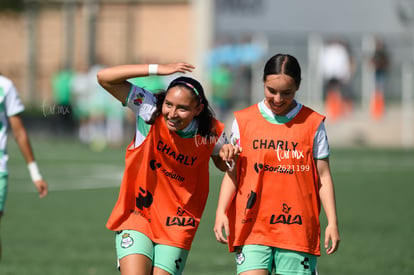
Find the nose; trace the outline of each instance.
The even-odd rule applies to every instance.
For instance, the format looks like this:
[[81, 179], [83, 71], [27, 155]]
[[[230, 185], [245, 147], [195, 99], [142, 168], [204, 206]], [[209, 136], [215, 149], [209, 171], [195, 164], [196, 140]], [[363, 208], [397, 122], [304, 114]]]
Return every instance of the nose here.
[[175, 108], [170, 108], [169, 113], [169, 117], [172, 118], [176, 117], [177, 115], [176, 108], [174, 107]]
[[283, 98], [281, 94], [280, 93], [276, 93], [273, 97], [273, 101], [276, 103], [282, 102], [283, 100]]

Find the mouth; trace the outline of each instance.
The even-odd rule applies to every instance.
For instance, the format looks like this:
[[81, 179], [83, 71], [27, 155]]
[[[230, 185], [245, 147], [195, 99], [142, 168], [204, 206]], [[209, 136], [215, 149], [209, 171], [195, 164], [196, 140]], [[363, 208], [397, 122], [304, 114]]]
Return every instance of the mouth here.
[[179, 124], [179, 120], [166, 119], [167, 124], [171, 127], [176, 128]]
[[277, 104], [273, 102], [270, 102], [270, 105], [276, 109], [279, 109], [283, 107], [284, 105], [284, 103]]

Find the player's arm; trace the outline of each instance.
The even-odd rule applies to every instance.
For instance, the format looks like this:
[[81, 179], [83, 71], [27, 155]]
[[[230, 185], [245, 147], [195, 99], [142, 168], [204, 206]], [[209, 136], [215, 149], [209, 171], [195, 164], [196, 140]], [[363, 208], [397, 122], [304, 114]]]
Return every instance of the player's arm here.
[[145, 64], [121, 65], [102, 69], [97, 74], [97, 78], [100, 85], [122, 103], [125, 103], [132, 84], [127, 81], [129, 79], [138, 77], [142, 77], [155, 74], [160, 75], [167, 75], [180, 72], [181, 73], [191, 72], [195, 67], [187, 63], [181, 62], [180, 63], [164, 64], [157, 65], [155, 64]]
[[221, 171], [225, 171], [234, 167], [237, 160], [238, 156], [242, 151], [242, 148], [240, 147], [238, 142], [239, 138], [239, 132], [238, 125], [236, 120], [233, 120], [232, 131], [230, 143], [228, 143], [226, 135], [224, 132], [218, 141], [213, 151], [218, 151], [218, 153], [213, 160], [217, 168], [221, 170]]
[[237, 155], [241, 152], [241, 148], [238, 147], [231, 144], [228, 144], [228, 140], [225, 132], [223, 131], [219, 138], [218, 139], [213, 149], [212, 155], [211, 157], [216, 167], [220, 170], [224, 172], [229, 168], [234, 165]]
[[35, 161], [33, 152], [27, 132], [24, 126], [20, 115], [16, 115], [9, 117], [10, 124], [13, 134], [21, 152], [28, 166], [29, 171], [33, 182], [38, 190], [39, 196], [42, 198], [46, 196], [48, 192], [48, 187], [47, 183], [43, 180]]
[[234, 167], [234, 165], [237, 159], [237, 156], [241, 153], [242, 149], [240, 147], [232, 145], [233, 144], [224, 144], [221, 148], [219, 154], [220, 155], [212, 156], [212, 158], [214, 163], [217, 168], [223, 172]]
[[338, 227], [338, 223], [336, 207], [335, 195], [333, 182], [330, 170], [329, 158], [315, 160], [316, 165], [320, 180], [319, 193], [321, 202], [325, 211], [328, 223], [325, 232], [325, 237], [324, 244], [327, 254], [331, 254], [335, 252], [338, 248], [340, 240]]
[[216, 216], [214, 228], [214, 232], [217, 240], [222, 243], [227, 243], [228, 241], [227, 239], [230, 233], [229, 226], [228, 218], [226, 212], [231, 201], [236, 191], [236, 169], [229, 169], [224, 176], [222, 181], [219, 198], [216, 211]]

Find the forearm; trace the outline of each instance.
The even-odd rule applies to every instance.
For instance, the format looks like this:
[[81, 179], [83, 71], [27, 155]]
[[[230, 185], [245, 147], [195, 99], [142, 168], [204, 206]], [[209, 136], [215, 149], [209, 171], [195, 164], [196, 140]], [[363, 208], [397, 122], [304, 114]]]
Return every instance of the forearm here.
[[190, 64], [182, 62], [181, 63], [163, 64], [156, 65], [154, 64], [139, 64], [121, 65], [103, 69], [98, 72], [97, 77], [99, 84], [106, 90], [121, 102], [125, 103], [131, 88], [131, 84], [126, 80], [132, 78], [148, 76], [149, 75], [169, 75], [175, 73], [183, 73], [190, 72], [195, 68]]
[[115, 84], [119, 84], [131, 78], [149, 76], [149, 64], [131, 64], [129, 65], [121, 65], [103, 69], [99, 71], [97, 75], [99, 83], [102, 85], [108, 84], [111, 85]]
[[213, 156], [210, 158], [212, 158], [215, 165], [220, 171], [224, 172], [227, 170], [227, 166], [226, 163], [221, 157], [217, 156]]
[[25, 129], [19, 129], [17, 133], [14, 134], [16, 142], [27, 164], [28, 164], [34, 161], [34, 156], [32, 148], [29, 139], [28, 135]]
[[[33, 182], [38, 182], [36, 181], [42, 180], [42, 176], [40, 172], [37, 164], [35, 160], [32, 148], [29, 139], [27, 132], [23, 129], [20, 129], [18, 134], [16, 134], [16, 142], [18, 145], [27, 164], [28, 169], [30, 174], [30, 176]], [[46, 183], [42, 183], [40, 184], [44, 184]]]
[[[325, 230], [325, 234], [324, 245], [326, 249], [327, 254], [331, 254], [335, 252], [338, 248], [340, 240], [338, 226], [338, 221], [337, 217], [335, 195], [333, 182], [330, 170], [329, 159], [328, 158], [315, 161], [319, 177], [319, 193], [320, 199], [322, 204], [327, 218], [328, 224]], [[331, 241], [331, 247], [329, 244]]]
[[319, 192], [320, 199], [325, 212], [329, 224], [337, 225], [338, 221], [337, 219], [336, 204], [334, 186], [330, 170], [329, 158], [324, 159], [316, 160], [316, 164], [320, 181]]
[[224, 176], [222, 182], [216, 212], [216, 214], [224, 214], [227, 210], [228, 206], [234, 195], [236, 191], [236, 187], [235, 174], [231, 172], [228, 171]]
[[336, 202], [334, 190], [333, 182], [330, 176], [326, 176], [323, 178], [321, 178], [321, 184], [319, 192], [321, 202], [325, 212], [327, 218], [328, 224], [337, 225], [338, 223], [336, 206]]

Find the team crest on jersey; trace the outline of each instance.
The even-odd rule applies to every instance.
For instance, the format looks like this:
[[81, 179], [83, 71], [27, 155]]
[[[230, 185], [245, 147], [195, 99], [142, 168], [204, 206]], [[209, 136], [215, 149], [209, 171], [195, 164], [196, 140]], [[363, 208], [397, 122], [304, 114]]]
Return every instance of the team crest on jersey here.
[[133, 239], [130, 235], [129, 233], [125, 233], [122, 235], [121, 246], [121, 247], [125, 249], [130, 247], [134, 244], [134, 240]]
[[134, 99], [133, 101], [135, 105], [140, 105], [142, 104], [145, 97], [146, 96], [142, 93], [137, 93], [139, 94], [136, 94]]

